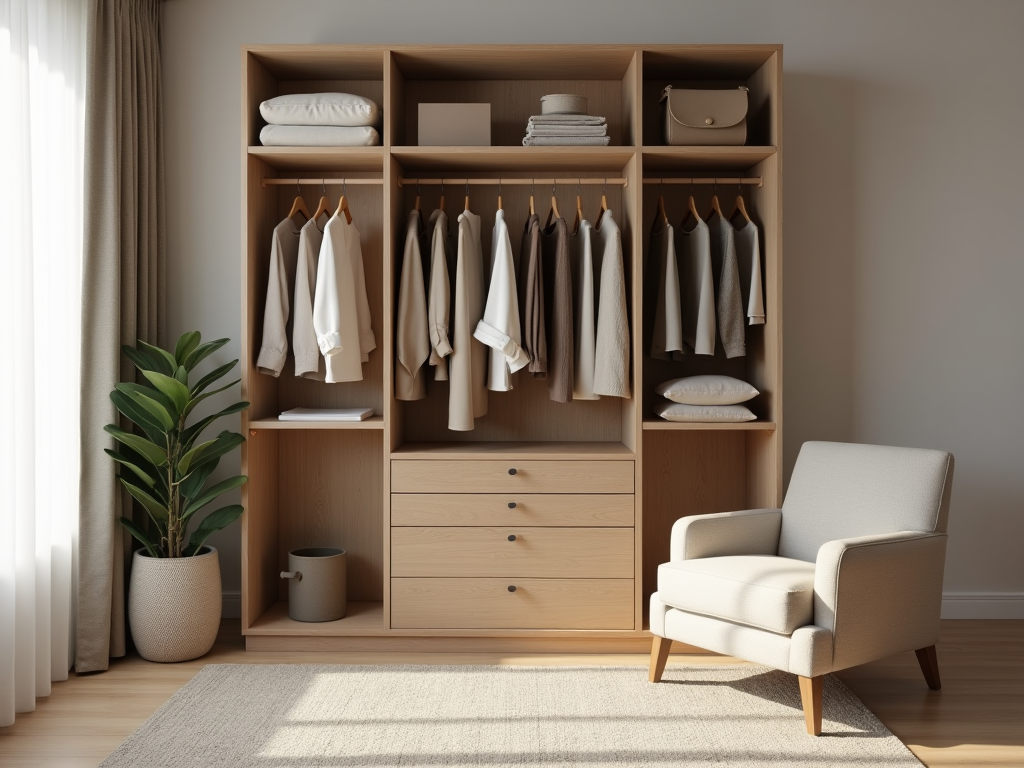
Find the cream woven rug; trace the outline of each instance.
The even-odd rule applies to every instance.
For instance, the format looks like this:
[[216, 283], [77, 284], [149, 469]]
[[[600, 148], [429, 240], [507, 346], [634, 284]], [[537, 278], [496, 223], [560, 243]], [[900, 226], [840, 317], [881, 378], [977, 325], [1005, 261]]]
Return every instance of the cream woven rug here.
[[349, 766], [691, 766], [857, 766], [921, 766], [917, 759], [840, 682], [829, 676], [824, 685], [824, 735], [815, 739], [805, 733], [796, 677], [764, 668], [744, 666], [669, 666], [662, 684], [649, 684], [645, 667], [618, 667], [252, 665], [208, 665], [110, 755], [101, 767], [194, 768], [262, 768]]

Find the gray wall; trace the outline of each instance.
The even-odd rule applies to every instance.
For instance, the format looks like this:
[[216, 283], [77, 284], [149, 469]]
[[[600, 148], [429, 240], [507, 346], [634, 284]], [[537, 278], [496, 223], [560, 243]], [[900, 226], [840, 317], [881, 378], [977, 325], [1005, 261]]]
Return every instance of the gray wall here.
[[[457, 1], [341, 3], [324, 0], [170, 0], [164, 4], [163, 52], [167, 148], [171, 332], [200, 328], [206, 337], [231, 336], [236, 357], [240, 330], [240, 44], [251, 43], [784, 43], [785, 203], [785, 442], [787, 476], [803, 440], [832, 439], [944, 448], [957, 458], [945, 587], [947, 616], [1024, 616], [1024, 570], [1019, 552], [1024, 533], [1024, 464], [1017, 446], [1024, 435], [1022, 309], [1024, 266], [1019, 230], [1024, 206], [1024, 45], [1024, 3], [1010, 2], [716, 0], [693, 2], [540, 2], [490, 3]], [[237, 593], [240, 583], [238, 524], [219, 535], [226, 593]]]

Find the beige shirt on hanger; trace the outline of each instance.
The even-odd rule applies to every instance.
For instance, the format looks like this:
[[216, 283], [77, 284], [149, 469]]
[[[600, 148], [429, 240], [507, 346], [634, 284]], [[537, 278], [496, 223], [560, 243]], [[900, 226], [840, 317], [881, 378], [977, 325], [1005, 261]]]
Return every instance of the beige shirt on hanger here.
[[544, 286], [545, 312], [549, 344], [548, 371], [548, 387], [549, 397], [553, 402], [566, 403], [571, 402], [574, 383], [574, 348], [572, 279], [569, 258], [568, 227], [563, 217], [557, 217], [547, 229], [541, 230], [541, 242], [544, 264]]
[[314, 324], [320, 349], [324, 356], [326, 365], [326, 383], [333, 383], [363, 380], [362, 363], [367, 361], [369, 353], [376, 347], [367, 299], [359, 233], [354, 223], [348, 223], [345, 218], [334, 215], [325, 227], [318, 265], [314, 305]]
[[715, 302], [709, 228], [703, 220], [698, 219], [693, 229], [688, 231], [680, 227], [680, 243], [682, 247], [678, 251], [681, 263], [683, 311], [683, 339], [694, 353], [704, 355], [714, 355], [716, 334]]
[[574, 376], [572, 400], [597, 400], [601, 398], [594, 391], [594, 385], [596, 350], [596, 339], [592, 225], [587, 220], [581, 220], [574, 242], [576, 249], [576, 258], [574, 262], [573, 285], [575, 290], [574, 317], [575, 348]]
[[288, 350], [288, 326], [290, 307], [289, 290], [294, 281], [298, 251], [298, 241], [299, 229], [291, 218], [286, 218], [275, 227], [272, 234], [267, 293], [263, 324], [263, 335], [257, 365], [260, 372], [276, 377], [280, 375], [286, 361]]
[[765, 312], [760, 259], [759, 230], [755, 222], [751, 221], [736, 231], [736, 247], [740, 273], [741, 286], [744, 293], [744, 300], [749, 325], [765, 324]]
[[675, 243], [675, 232], [673, 227], [659, 214], [653, 226], [650, 238], [649, 258], [658, 260], [658, 289], [650, 354], [651, 358], [667, 360], [682, 360], [685, 353], [682, 329], [682, 303], [680, 291], [680, 278]]
[[601, 253], [600, 274], [600, 286], [596, 338], [594, 392], [598, 395], [631, 398], [629, 375], [630, 369], [630, 334], [625, 287], [625, 277], [620, 231], [609, 209], [602, 216], [598, 227], [595, 231], [597, 249]]
[[401, 272], [398, 300], [398, 310], [395, 334], [396, 354], [395, 377], [395, 397], [400, 400], [410, 401], [424, 398], [426, 393], [424, 364], [428, 358], [431, 348], [428, 330], [427, 308], [420, 243], [422, 232], [422, 220], [419, 210], [412, 210], [409, 216]]
[[326, 374], [325, 366], [320, 365], [321, 355], [313, 322], [313, 310], [318, 260], [323, 237], [322, 229], [330, 218], [327, 214], [321, 214], [320, 219], [307, 221], [300, 230], [293, 305], [292, 348], [295, 359], [295, 376], [325, 382]]
[[454, 327], [449, 377], [450, 384], [449, 401], [449, 429], [455, 431], [471, 431], [474, 427], [474, 419], [486, 415], [488, 406], [486, 385], [487, 348], [472, 335], [483, 315], [484, 295], [483, 261], [480, 234], [480, 216], [465, 210], [459, 217], [454, 309]]
[[474, 338], [489, 347], [489, 370], [487, 388], [493, 391], [509, 391], [513, 389], [511, 375], [526, 366], [529, 361], [528, 353], [521, 347], [521, 332], [514, 260], [503, 210], [499, 209], [496, 214], [492, 237], [491, 274], [483, 317], [478, 323], [474, 332]]
[[431, 233], [431, 256], [429, 280], [428, 327], [429, 338], [431, 347], [428, 361], [430, 365], [435, 367], [435, 381], [448, 380], [448, 357], [452, 351], [450, 343], [450, 318], [451, 290], [448, 263], [450, 246], [448, 232], [448, 218], [444, 211], [436, 208], [429, 220], [429, 229]]

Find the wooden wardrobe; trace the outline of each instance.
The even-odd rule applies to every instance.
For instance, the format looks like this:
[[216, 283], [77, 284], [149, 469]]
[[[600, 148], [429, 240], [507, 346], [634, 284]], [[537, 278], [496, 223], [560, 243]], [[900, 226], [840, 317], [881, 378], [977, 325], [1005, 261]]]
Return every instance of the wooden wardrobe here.
[[[583, 46], [418, 46], [256, 45], [242, 48], [242, 395], [252, 406], [243, 416], [242, 472], [250, 478], [242, 493], [242, 630], [250, 650], [649, 651], [646, 609], [660, 563], [668, 559], [672, 522], [684, 516], [782, 504], [782, 306], [781, 45]], [[447, 384], [429, 381], [427, 398], [409, 403], [395, 400], [393, 332], [400, 260], [408, 214], [419, 194], [425, 217], [436, 207], [442, 187], [401, 183], [402, 178], [556, 178], [561, 212], [572, 221], [578, 179], [624, 178], [625, 185], [581, 184], [583, 214], [593, 222], [603, 193], [622, 232], [631, 333], [631, 396], [560, 404], [549, 401], [546, 383], [520, 372], [512, 392], [490, 392], [488, 412], [470, 433], [447, 430]], [[384, 184], [347, 187], [350, 208], [360, 236], [376, 344], [359, 383], [326, 384], [294, 377], [291, 357], [279, 379], [257, 372], [272, 230], [291, 208], [296, 186], [265, 184], [271, 178], [302, 178], [301, 192], [312, 209], [324, 190], [314, 179], [379, 178]], [[730, 211], [737, 188], [725, 179], [760, 178], [741, 190], [760, 231], [766, 324], [747, 327], [747, 357], [696, 357], [670, 362], [648, 358], [654, 300], [646, 250], [660, 195], [677, 226], [692, 191], [703, 214], [715, 193]], [[384, 112], [381, 147], [261, 147], [259, 103], [278, 94], [345, 91], [374, 99]], [[668, 83], [678, 87], [748, 87], [751, 102], [746, 147], [664, 147], [659, 96]], [[762, 392], [750, 405], [758, 420], [739, 424], [672, 424], [653, 415], [654, 387], [665, 379], [717, 372], [746, 380]], [[301, 623], [288, 619], [286, 584], [279, 577], [291, 548], [334, 545], [348, 551], [348, 615], [331, 623]], [[608, 118], [609, 147], [522, 147], [527, 121], [549, 92], [587, 95], [590, 114]], [[490, 102], [493, 140], [490, 147], [416, 147], [419, 102]], [[359, 423], [279, 422], [277, 414], [292, 407], [374, 407], [375, 417]], [[515, 253], [527, 214], [531, 186], [504, 186], [501, 193]], [[498, 187], [469, 186], [471, 209], [482, 216], [483, 250], [488, 253]], [[443, 187], [453, 231], [466, 193], [462, 186]], [[546, 216], [552, 188], [538, 183], [533, 191], [540, 217]], [[642, 183], [688, 177], [719, 178], [717, 184]], [[325, 186], [334, 210], [343, 187]]]

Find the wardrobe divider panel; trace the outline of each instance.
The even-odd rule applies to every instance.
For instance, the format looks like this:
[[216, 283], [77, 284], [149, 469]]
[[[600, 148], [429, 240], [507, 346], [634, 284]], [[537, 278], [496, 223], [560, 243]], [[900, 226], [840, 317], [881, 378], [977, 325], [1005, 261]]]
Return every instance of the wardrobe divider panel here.
[[259, 145], [259, 134], [263, 124], [259, 111], [260, 103], [277, 95], [277, 80], [249, 50], [242, 48], [242, 67], [244, 88], [242, 95], [242, 138], [243, 154], [248, 146]]
[[385, 146], [389, 147], [406, 144], [404, 128], [405, 124], [405, 78], [392, 51], [388, 50], [385, 54], [385, 77], [384, 116], [386, 140]]
[[249, 430], [246, 443], [242, 445], [243, 455], [242, 460], [243, 472], [249, 476], [249, 482], [242, 487], [242, 502], [245, 508], [242, 518], [242, 541], [241, 560], [243, 583], [242, 608], [242, 631], [247, 630], [277, 600], [279, 575], [278, 565], [279, 557], [278, 511], [280, 454], [279, 449], [279, 435], [275, 432], [263, 430]]
[[621, 106], [623, 146], [642, 146], [642, 133], [641, 129], [642, 113], [639, 100], [642, 89], [642, 51], [638, 50], [633, 52], [629, 66], [622, 78], [621, 91], [622, 108]]

